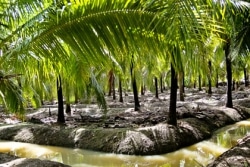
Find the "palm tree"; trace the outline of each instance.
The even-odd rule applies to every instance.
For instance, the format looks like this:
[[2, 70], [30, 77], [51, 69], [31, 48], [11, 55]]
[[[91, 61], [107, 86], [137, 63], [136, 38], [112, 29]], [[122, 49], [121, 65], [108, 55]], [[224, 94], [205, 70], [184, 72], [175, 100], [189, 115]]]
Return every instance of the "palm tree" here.
[[[106, 62], [109, 56], [106, 54], [106, 50], [113, 55], [119, 56], [121, 52], [128, 55], [136, 52], [141, 54], [151, 52], [162, 52], [162, 56], [166, 49], [166, 45], [160, 47], [153, 43], [159, 43], [158, 32], [171, 37], [170, 39], [175, 41], [179, 39], [169, 34], [168, 28], [164, 25], [168, 25], [165, 15], [177, 14], [175, 10], [166, 11], [177, 4], [182, 5], [181, 3], [171, 2], [162, 8], [162, 4], [156, 3], [148, 7], [147, 2], [141, 4], [119, 0], [115, 2], [102, 4], [97, 1], [83, 1], [80, 3], [73, 2], [64, 4], [55, 2], [46, 4], [46, 10], [35, 10], [32, 19], [27, 19], [28, 15], [25, 15], [26, 22], [17, 24], [14, 28], [14, 33], [5, 37], [0, 46], [4, 46], [8, 43], [12, 43], [19, 37], [19, 43], [14, 43], [13, 47], [11, 51], [3, 50], [6, 57], [14, 56], [21, 54], [28, 56], [37, 56], [46, 58], [54, 62], [61, 61], [68, 57], [67, 49], [65, 49], [65, 45], [68, 45], [80, 59], [88, 62], [94, 66], [96, 61], [100, 65]], [[160, 11], [164, 11], [162, 18], [156, 19]], [[159, 20], [165, 19], [163, 26], [158, 26]], [[25, 34], [25, 38], [19, 36], [20, 31]], [[170, 24], [172, 29], [180, 24]], [[160, 9], [155, 11], [155, 6]], [[71, 36], [68, 36], [68, 32], [71, 32]], [[138, 22], [138, 16], [141, 20]], [[4, 18], [6, 22], [8, 18]], [[26, 14], [31, 11], [26, 11]], [[174, 19], [177, 17], [171, 17]], [[152, 42], [154, 40], [157, 42]]]
[[[2, 92], [2, 99], [8, 111], [14, 111], [20, 113], [24, 113], [24, 107], [28, 105], [29, 102], [36, 106], [40, 105], [41, 101], [39, 96], [42, 94], [37, 88], [40, 90], [42, 84], [30, 84], [40, 79], [32, 76], [28, 76], [38, 72], [30, 69], [34, 67], [38, 68], [36, 61], [39, 59], [39, 55], [30, 54], [29, 60], [20, 52], [23, 48], [14, 47], [15, 45], [27, 42], [31, 39], [24, 38], [28, 35], [22, 30], [34, 31], [38, 32], [35, 28], [37, 21], [41, 19], [45, 14], [49, 8], [52, 3], [45, 1], [42, 3], [38, 1], [7, 1], [4, 0], [0, 2], [0, 13], [1, 11], [0, 20], [0, 27], [1, 31], [0, 38], [0, 47], [1, 57], [0, 59], [1, 69], [3, 72], [3, 76], [10, 76], [9, 74], [3, 71], [8, 71], [14, 74], [21, 74], [19, 77], [7, 78], [3, 80], [1, 84]], [[10, 52], [20, 53], [18, 57], [16, 56], [8, 56]], [[10, 94], [12, 94], [12, 100], [8, 99]], [[33, 88], [36, 87], [37, 91]]]
[[[153, 0], [140, 2], [120, 0], [114, 1], [100, 1], [96, 0], [90, 1], [72, 1], [66, 3], [54, 1], [45, 3], [45, 9], [37, 8], [30, 17], [27, 13], [31, 11], [25, 11], [23, 19], [14, 26], [13, 31], [6, 31], [0, 46], [6, 58], [22, 56], [27, 57], [36, 57], [44, 59], [48, 59], [55, 63], [54, 68], [58, 69], [57, 61], [65, 67], [68, 59], [72, 56], [68, 54], [68, 48], [73, 51], [73, 55], [83, 62], [87, 62], [88, 66], [95, 68], [99, 66], [104, 67], [111, 62], [114, 62], [117, 66], [121, 66], [119, 59], [122, 55], [128, 59], [124, 62], [131, 62], [131, 55], [138, 56], [138, 59], [146, 60], [147, 55], [157, 55], [164, 56], [167, 63], [170, 60], [173, 81], [170, 104], [170, 123], [176, 125], [176, 89], [174, 89], [177, 85], [175, 81], [176, 75], [180, 70], [183, 64], [182, 53], [189, 57], [194, 49], [193, 44], [201, 43], [207, 34], [206, 32], [214, 28], [217, 23], [212, 21], [206, 12], [207, 5], [201, 5], [198, 3], [204, 1], [193, 1], [189, 0], [185, 1], [178, 0], [162, 1]], [[15, 18], [3, 17], [1, 23], [6, 24], [9, 20], [15, 24]], [[27, 2], [33, 10], [36, 3], [44, 4], [40, 2]], [[132, 71], [133, 85], [135, 85], [135, 73]], [[133, 62], [132, 70], [136, 69], [137, 62]], [[84, 83], [89, 83], [89, 78], [84, 78]], [[92, 83], [97, 83], [95, 79], [91, 79]], [[207, 16], [211, 20], [207, 23]], [[94, 76], [91, 71], [90, 76]], [[15, 42], [17, 38], [19, 42]]]
[[235, 20], [236, 24], [240, 27], [236, 35], [236, 42], [235, 40], [236, 47], [238, 47], [240, 54], [247, 55], [249, 54], [250, 42], [249, 36], [250, 34], [250, 22], [249, 20], [250, 16], [249, 12], [250, 4], [249, 0], [248, 1], [244, 1], [244, 3], [241, 3], [245, 5], [245, 8], [241, 8], [243, 7], [242, 6], [238, 6], [240, 7], [240, 17], [237, 17], [237, 20]]
[[247, 68], [249, 64], [249, 54], [250, 42], [249, 38], [250, 32], [250, 22], [249, 20], [250, 16], [249, 11], [250, 6], [250, 2], [248, 0], [248, 5], [246, 2], [246, 4], [248, 8], [245, 8], [242, 10], [240, 19], [237, 19], [237, 24], [241, 27], [236, 35], [236, 39], [235, 43], [237, 48], [238, 48], [241, 62], [244, 66], [244, 74], [245, 86], [246, 88], [249, 84], [249, 79], [248, 75]]
[[[224, 25], [225, 29], [224, 33], [220, 36], [225, 42], [223, 44], [226, 65], [227, 77], [227, 94], [226, 107], [232, 108], [233, 107], [232, 96], [232, 66], [233, 54], [237, 55], [237, 52], [233, 52], [232, 50], [237, 48], [235, 43], [234, 43], [236, 35], [239, 31], [240, 30], [245, 29], [245, 28], [244, 24], [247, 24], [248, 21], [242, 21], [245, 20], [245, 16], [249, 17], [249, 13], [247, 7], [249, 4], [248, 2], [236, 1], [231, 0], [227, 1], [222, 0], [224, 1], [213, 1], [219, 5], [219, 9], [216, 15], [217, 19], [219, 19]], [[245, 22], [242, 24], [241, 21]]]
[[[44, 30], [48, 30], [41, 24], [44, 24], [44, 19], [48, 18], [48, 15], [53, 15], [59, 8], [61, 4], [56, 4], [53, 2], [49, 3], [45, 1], [40, 2], [40, 1], [33, 2], [29, 2], [25, 1], [26, 2], [19, 2], [16, 4], [11, 4], [7, 5], [7, 9], [2, 18], [3, 23], [8, 21], [6, 20], [10, 20], [9, 24], [11, 24], [11, 30], [5, 29], [6, 34], [2, 34], [3, 38], [1, 42], [1, 47], [3, 55], [3, 62], [8, 62], [12, 61], [15, 65], [22, 64], [23, 65], [22, 69], [27, 69], [27, 67], [37, 68], [38, 67], [28, 66], [24, 68], [25, 60], [21, 63], [19, 62], [20, 55], [25, 59], [32, 61], [31, 59], [35, 58], [35, 61], [40, 61], [44, 58], [49, 59], [53, 62], [52, 66], [58, 71], [58, 62], [63, 62], [66, 64], [64, 60], [68, 57], [68, 50], [62, 42], [63, 46], [61, 46], [62, 51], [56, 51], [52, 53], [49, 48], [45, 46], [45, 51], [44, 55], [37, 54], [33, 51], [29, 50], [28, 46], [39, 34], [41, 32]], [[60, 99], [62, 99], [62, 89], [61, 85], [62, 85], [61, 77], [57, 80], [58, 92], [58, 98], [60, 95]], [[15, 18], [8, 17], [13, 15], [9, 15], [5, 13], [15, 10], [20, 9], [15, 12]], [[60, 107], [59, 111], [61, 114], [64, 110]], [[61, 52], [62, 54], [64, 57], [63, 58], [59, 56]], [[18, 37], [18, 43], [14, 42]], [[48, 55], [57, 55], [55, 56], [48, 57]], [[15, 22], [16, 19], [19, 22]], [[18, 35], [22, 33], [22, 36]], [[96, 82], [90, 82], [93, 84]], [[100, 91], [95, 91], [96, 93]], [[8, 44], [11, 43], [11, 45]], [[88, 80], [89, 83], [89, 77]]]
[[[192, 55], [193, 49], [195, 48], [191, 46], [196, 43], [202, 42], [202, 37], [204, 33], [202, 33], [204, 29], [201, 22], [197, 21], [199, 20], [206, 21], [202, 19], [204, 18], [199, 18], [203, 15], [195, 15], [196, 11], [198, 14], [200, 10], [193, 8], [199, 6], [198, 4], [194, 4], [193, 5], [191, 1], [183, 2], [176, 1], [171, 3], [173, 3], [175, 7], [168, 10], [173, 11], [169, 17], [175, 21], [168, 25], [170, 30], [167, 31], [166, 37], [170, 39], [169, 44], [169, 52], [171, 56], [171, 92], [170, 96], [169, 119], [169, 123], [173, 125], [177, 125], [176, 116], [176, 102], [177, 80], [177, 76], [179, 70], [180, 72], [183, 68], [182, 55], [184, 52], [187, 56]], [[195, 38], [197, 40], [191, 40]]]

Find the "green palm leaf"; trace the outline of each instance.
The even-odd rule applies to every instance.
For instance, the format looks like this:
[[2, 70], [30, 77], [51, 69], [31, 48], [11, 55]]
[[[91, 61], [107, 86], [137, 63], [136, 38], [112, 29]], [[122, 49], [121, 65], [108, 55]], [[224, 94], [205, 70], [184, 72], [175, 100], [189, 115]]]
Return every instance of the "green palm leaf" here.
[[24, 100], [21, 89], [20, 88], [16, 81], [12, 80], [15, 79], [12, 77], [16, 77], [19, 75], [15, 74], [9, 75], [5, 75], [1, 70], [0, 75], [0, 98], [1, 100], [4, 104], [4, 106], [7, 110], [8, 111], [16, 113], [23, 113], [24, 111], [25, 100]]

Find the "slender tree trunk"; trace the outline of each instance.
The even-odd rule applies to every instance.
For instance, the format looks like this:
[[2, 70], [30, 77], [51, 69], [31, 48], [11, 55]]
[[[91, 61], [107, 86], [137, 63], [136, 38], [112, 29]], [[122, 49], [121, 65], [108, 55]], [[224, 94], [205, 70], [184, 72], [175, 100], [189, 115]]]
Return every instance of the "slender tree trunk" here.
[[154, 78], [155, 84], [155, 96], [158, 100], [159, 97], [158, 88], [158, 81], [157, 77]]
[[236, 90], [235, 89], [235, 82], [236, 84], [235, 80], [233, 80], [232, 87], [232, 91]]
[[66, 112], [69, 116], [71, 114], [70, 99], [70, 91], [69, 84], [66, 84], [64, 85], [66, 89], [66, 105], [65, 114]]
[[193, 84], [193, 88], [196, 88], [196, 79]]
[[177, 120], [176, 111], [177, 95], [177, 86], [178, 82], [177, 79], [176, 72], [171, 62], [171, 87], [170, 98], [169, 115], [169, 119], [168, 123], [172, 125], [177, 126]]
[[132, 83], [134, 98], [135, 106], [134, 110], [135, 108], [135, 111], [139, 111], [140, 110], [140, 106], [138, 94], [137, 86], [135, 77], [133, 77], [132, 79]]
[[220, 87], [219, 86], [219, 77], [218, 70], [216, 70], [216, 88]]
[[[183, 78], [183, 72], [179, 72], [179, 95], [180, 101], [184, 101], [184, 91]], [[171, 86], [172, 88], [172, 85]]]
[[65, 112], [69, 115], [71, 115], [71, 107], [70, 102], [69, 104], [67, 101], [66, 106]]
[[60, 123], [64, 124], [65, 122], [64, 112], [63, 99], [62, 87], [61, 82], [61, 78], [59, 74], [59, 77], [57, 79], [57, 87], [58, 103], [58, 113], [57, 122]]
[[208, 76], [208, 94], [211, 95], [212, 93], [212, 80], [211, 82], [212, 74], [212, 63], [210, 59], [208, 62], [209, 73]]
[[108, 96], [111, 96], [113, 88], [112, 85], [113, 87], [113, 81], [114, 79], [113, 74], [113, 70], [111, 69], [108, 74], [108, 85], [109, 91]]
[[145, 94], [144, 89], [144, 84], [142, 83], [141, 87], [140, 91], [141, 89], [141, 95], [144, 95]]
[[112, 87], [113, 100], [116, 100], [116, 96], [115, 87], [115, 77], [113, 72], [112, 86]]
[[163, 92], [163, 78], [161, 73], [160, 80], [160, 90], [162, 94]]
[[40, 96], [40, 101], [41, 105], [44, 105], [44, 93], [42, 91], [39, 96]]
[[236, 81], [236, 88], [234, 89], [238, 90], [240, 86], [240, 81]]
[[202, 91], [202, 86], [201, 79], [201, 75], [199, 74], [198, 78], [199, 90], [200, 91]]
[[131, 65], [130, 69], [131, 75], [132, 85], [134, 97], [134, 101], [135, 105], [134, 109], [135, 111], [139, 111], [140, 110], [140, 106], [137, 87], [134, 71], [134, 65], [133, 61], [131, 61]]
[[249, 84], [249, 80], [248, 82], [249, 78], [248, 75], [247, 70], [248, 69], [244, 68], [244, 75], [245, 87], [248, 87]]
[[123, 104], [123, 97], [122, 94], [123, 96], [122, 89], [122, 81], [120, 76], [119, 78], [119, 102], [122, 102]]
[[226, 107], [233, 108], [232, 95], [232, 74], [231, 59], [229, 53], [230, 55], [230, 42], [228, 41], [225, 46], [224, 50], [225, 52], [226, 64], [227, 80], [227, 92]]
[[201, 78], [203, 79], [202, 82], [201, 86], [202, 84], [202, 87], [206, 87], [207, 86], [207, 82], [206, 77]]
[[183, 70], [182, 84], [183, 85], [182, 87], [183, 91], [182, 89], [184, 96], [185, 94], [185, 74]]

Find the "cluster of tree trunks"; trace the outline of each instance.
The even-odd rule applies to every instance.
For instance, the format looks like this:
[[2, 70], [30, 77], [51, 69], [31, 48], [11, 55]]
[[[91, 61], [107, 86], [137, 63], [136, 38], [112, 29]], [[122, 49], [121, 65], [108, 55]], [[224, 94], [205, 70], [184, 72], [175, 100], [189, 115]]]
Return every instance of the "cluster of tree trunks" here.
[[[176, 110], [177, 94], [177, 90], [179, 86], [180, 101], [184, 101], [184, 91], [185, 84], [184, 73], [183, 71], [177, 72], [172, 63], [171, 64], [171, 91], [170, 95], [169, 116], [169, 124], [177, 125]], [[224, 49], [226, 62], [227, 82], [227, 92], [226, 107], [233, 108], [232, 95], [232, 86], [235, 84], [232, 84], [232, 64], [230, 54], [230, 39], [225, 44]], [[137, 86], [136, 78], [134, 70], [134, 62], [132, 59], [130, 66], [130, 70], [132, 87], [134, 98], [134, 111], [140, 111], [140, 105]], [[65, 123], [63, 103], [63, 98], [61, 80], [60, 74], [57, 79], [57, 83], [58, 105], [58, 123]], [[110, 70], [108, 74], [109, 79], [108, 80], [109, 92], [108, 94], [109, 96], [113, 95], [113, 99], [116, 100], [115, 89], [115, 75], [113, 70]], [[208, 76], [208, 94], [212, 94], [212, 62], [210, 59], [208, 62], [208, 67], [209, 71]], [[118, 87], [119, 95], [119, 102], [123, 102], [122, 79], [119, 75], [119, 83]], [[159, 99], [158, 84], [158, 79], [155, 75], [154, 79], [155, 89], [155, 97]], [[245, 86], [247, 87], [249, 84], [249, 80], [246, 67], [244, 68], [244, 72]], [[198, 75], [198, 81], [199, 91], [203, 90], [202, 89], [202, 82], [201, 75]], [[163, 78], [161, 74], [160, 79], [160, 92], [163, 92], [164, 87], [163, 86]], [[218, 71], [216, 71], [216, 87], [220, 86], [219, 85], [219, 78]], [[141, 95], [144, 95], [145, 91], [145, 86], [142, 82], [141, 87]], [[66, 107], [66, 111], [70, 113], [70, 104], [67, 103]], [[196, 83], [194, 81], [194, 87], [196, 87]], [[78, 96], [76, 94], [76, 99]], [[77, 98], [75, 101], [77, 102]]]

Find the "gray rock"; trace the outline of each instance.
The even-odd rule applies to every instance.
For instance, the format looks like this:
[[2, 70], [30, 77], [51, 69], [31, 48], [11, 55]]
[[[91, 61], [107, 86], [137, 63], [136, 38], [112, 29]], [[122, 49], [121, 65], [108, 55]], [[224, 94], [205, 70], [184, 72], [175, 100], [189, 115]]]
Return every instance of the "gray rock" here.
[[3, 163], [11, 161], [18, 158], [18, 157], [8, 154], [2, 153], [0, 153], [0, 164]]

